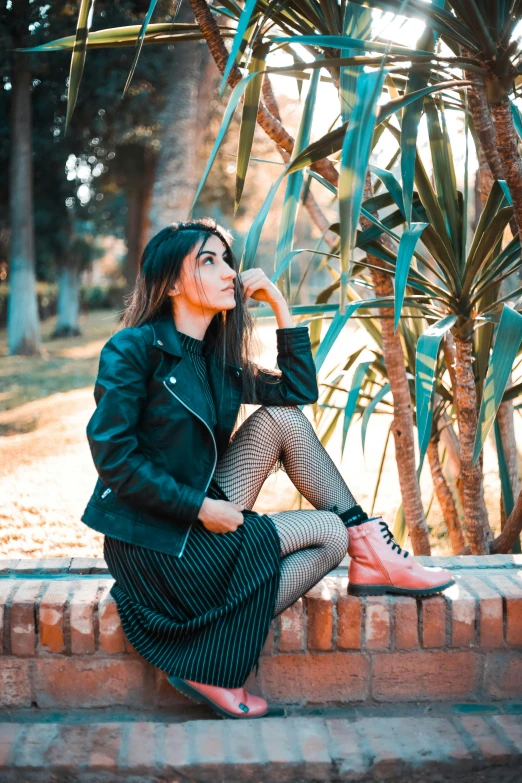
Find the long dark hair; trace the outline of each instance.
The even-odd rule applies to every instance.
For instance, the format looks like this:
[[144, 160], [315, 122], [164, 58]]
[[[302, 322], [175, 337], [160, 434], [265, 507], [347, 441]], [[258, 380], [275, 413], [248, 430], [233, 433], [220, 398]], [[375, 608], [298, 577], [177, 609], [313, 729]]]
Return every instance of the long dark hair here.
[[[121, 328], [141, 325], [159, 315], [172, 312], [172, 306], [168, 292], [180, 277], [183, 261], [200, 240], [206, 242], [212, 234], [217, 235], [226, 247], [225, 260], [239, 274], [239, 265], [231, 247], [233, 237], [230, 231], [219, 225], [212, 217], [203, 217], [191, 221], [174, 223], [159, 231], [147, 244], [140, 259], [138, 274], [132, 292], [123, 298], [126, 306], [121, 319]], [[253, 352], [259, 348], [253, 329], [253, 320], [243, 298], [239, 275], [234, 278], [236, 304], [234, 308], [216, 313], [205, 332], [205, 341], [210, 343], [222, 365], [226, 362], [243, 367], [242, 373], [244, 389], [252, 399], [255, 382], [256, 366], [251, 359]], [[275, 382], [280, 374], [273, 372]]]

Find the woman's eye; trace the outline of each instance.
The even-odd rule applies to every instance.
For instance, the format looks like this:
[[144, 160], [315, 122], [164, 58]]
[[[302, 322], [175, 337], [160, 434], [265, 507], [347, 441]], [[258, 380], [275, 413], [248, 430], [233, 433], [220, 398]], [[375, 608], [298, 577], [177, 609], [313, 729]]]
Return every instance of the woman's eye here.
[[203, 260], [204, 265], [207, 261], [211, 261], [213, 264], [213, 260], [210, 256]]

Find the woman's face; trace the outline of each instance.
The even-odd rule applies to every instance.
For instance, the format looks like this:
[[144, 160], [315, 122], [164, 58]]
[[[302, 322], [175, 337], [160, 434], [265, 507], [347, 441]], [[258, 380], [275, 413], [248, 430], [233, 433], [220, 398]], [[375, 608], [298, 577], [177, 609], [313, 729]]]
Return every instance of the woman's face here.
[[177, 306], [183, 299], [183, 306], [189, 309], [194, 308], [201, 312], [201, 308], [213, 313], [234, 308], [236, 304], [234, 285], [234, 280], [237, 276], [236, 272], [226, 261], [227, 248], [216, 235], [211, 234], [208, 238], [197, 243], [193, 250], [184, 258], [180, 277], [176, 283], [175, 290], [179, 291], [174, 300]]

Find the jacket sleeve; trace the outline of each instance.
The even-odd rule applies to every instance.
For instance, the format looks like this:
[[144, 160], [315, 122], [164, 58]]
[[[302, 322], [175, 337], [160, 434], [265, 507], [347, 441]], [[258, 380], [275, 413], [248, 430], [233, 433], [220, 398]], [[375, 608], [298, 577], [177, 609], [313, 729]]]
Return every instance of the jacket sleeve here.
[[186, 527], [187, 523], [195, 521], [206, 493], [177, 481], [168, 473], [149, 459], [140, 451], [136, 431], [138, 422], [147, 397], [147, 368], [148, 364], [147, 347], [141, 330], [129, 327], [116, 332], [107, 342], [100, 353], [99, 368], [94, 391], [96, 408], [87, 425], [87, 437], [96, 469], [103, 483], [112, 489], [119, 498], [150, 513], [168, 517]]
[[254, 398], [245, 393], [243, 402], [247, 403], [280, 406], [297, 405], [316, 402], [319, 396], [316, 372], [311, 346], [309, 331], [307, 326], [297, 327], [276, 328], [277, 352], [277, 362], [281, 372], [277, 375], [257, 367]]

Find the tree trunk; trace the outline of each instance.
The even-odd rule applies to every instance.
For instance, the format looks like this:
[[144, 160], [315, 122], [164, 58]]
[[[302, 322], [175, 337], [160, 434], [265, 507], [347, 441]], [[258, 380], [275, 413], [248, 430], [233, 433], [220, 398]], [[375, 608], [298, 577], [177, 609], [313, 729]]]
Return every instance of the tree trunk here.
[[453, 554], [459, 554], [465, 546], [465, 540], [461, 527], [457, 508], [450, 488], [445, 478], [439, 456], [438, 442], [431, 440], [428, 446], [427, 454], [435, 491], [443, 516], [450, 540]]
[[129, 161], [129, 165], [126, 172], [125, 181], [127, 204], [126, 236], [127, 254], [124, 262], [123, 271], [126, 280], [125, 293], [130, 293], [134, 286], [138, 273], [140, 259], [147, 241], [150, 223], [149, 216], [156, 171], [157, 153], [150, 145], [132, 145], [128, 151], [125, 147], [125, 153]]
[[58, 285], [57, 320], [55, 328], [52, 337], [55, 338], [75, 336], [82, 334], [78, 324], [79, 308], [79, 288], [80, 280], [78, 263], [73, 257], [66, 265], [62, 266], [59, 276]]
[[514, 508], [512, 512], [509, 516], [503, 529], [499, 536], [494, 539], [490, 545], [490, 552], [493, 554], [504, 554], [509, 553], [518, 540], [522, 530], [522, 492], [520, 492], [516, 500]]
[[[392, 428], [395, 446], [395, 453], [405, 519], [415, 555], [430, 555], [429, 529], [427, 525], [416, 475], [413, 416], [409, 385], [406, 373], [406, 367], [402, 345], [398, 331], [394, 332], [393, 308], [381, 308], [379, 312], [382, 336], [383, 354], [392, 395], [394, 408]], [[370, 269], [376, 297], [394, 296], [394, 289], [390, 275], [377, 269]], [[366, 176], [364, 199], [370, 198], [373, 193], [369, 171]], [[368, 262], [377, 267], [382, 267], [381, 260], [368, 253]], [[364, 230], [371, 225], [369, 220], [361, 216], [361, 225]]]
[[456, 394], [463, 486], [463, 493], [465, 520], [471, 554], [488, 554], [487, 527], [482, 508], [482, 473], [480, 459], [473, 468], [472, 461], [475, 437], [477, 429], [477, 405], [476, 390], [472, 362], [472, 340], [463, 340], [456, 338], [455, 390]]
[[[518, 452], [516, 440], [514, 421], [514, 411], [513, 402], [510, 400], [500, 404], [497, 414], [497, 418], [501, 439], [509, 474], [511, 487], [514, 500], [518, 497], [519, 491], [518, 468]], [[500, 503], [501, 531], [505, 527], [507, 515], [502, 495]], [[508, 389], [512, 384], [511, 379], [508, 384]]]
[[[209, 58], [206, 42], [194, 42], [188, 45], [184, 42], [174, 43], [171, 65], [171, 82], [168, 96], [161, 118], [163, 132], [152, 193], [149, 236], [153, 236], [164, 227], [176, 221], [186, 220], [197, 188], [200, 172], [198, 153], [200, 146], [198, 142], [205, 126], [200, 124], [201, 116], [200, 94], [205, 91], [207, 84], [206, 70]], [[193, 14], [189, 5], [183, 4], [177, 18], [178, 22], [193, 22]], [[204, 101], [208, 107], [208, 99]]]
[[[206, 0], [190, 0], [196, 21], [205, 39], [220, 73], [224, 73], [229, 53], [225, 45], [216, 21], [209, 8]], [[285, 129], [278, 118], [272, 114], [264, 103], [260, 100], [256, 121], [269, 137], [280, 147], [288, 153], [292, 152], [294, 145], [294, 139]], [[333, 164], [326, 158], [312, 164], [310, 168], [320, 174], [332, 184], [337, 185], [338, 179], [338, 173]], [[242, 76], [241, 72], [237, 66], [233, 66], [228, 77], [228, 83], [232, 88], [241, 80]], [[263, 83], [263, 98], [270, 100], [271, 96], [268, 88]]]
[[515, 130], [509, 99], [505, 98], [498, 103], [490, 103], [490, 108], [495, 128], [498, 152], [502, 163], [504, 175], [510, 191], [513, 203], [514, 214], [519, 231], [522, 225], [522, 161], [518, 148], [518, 137]]
[[32, 146], [31, 77], [28, 54], [15, 52], [13, 56], [11, 124], [11, 151], [9, 169], [9, 202], [11, 237], [10, 245], [8, 310], [7, 314], [8, 344], [8, 355], [41, 355], [41, 343], [36, 285], [34, 237], [34, 223]]

